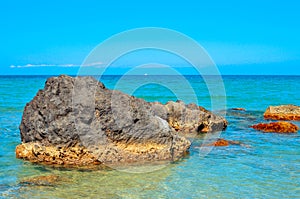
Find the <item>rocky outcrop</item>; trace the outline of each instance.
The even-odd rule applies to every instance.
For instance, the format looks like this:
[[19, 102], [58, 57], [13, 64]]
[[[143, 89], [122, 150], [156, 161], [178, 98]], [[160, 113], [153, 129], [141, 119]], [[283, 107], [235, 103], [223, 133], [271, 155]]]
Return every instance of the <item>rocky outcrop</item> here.
[[300, 128], [296, 125], [288, 122], [282, 121], [278, 122], [266, 123], [261, 123], [256, 125], [250, 126], [253, 128], [257, 130], [259, 130], [265, 132], [283, 133], [296, 133], [299, 129]]
[[264, 118], [266, 119], [281, 120], [300, 120], [300, 108], [299, 106], [291, 105], [282, 105], [280, 106], [271, 106], [267, 108], [264, 114]]
[[186, 154], [190, 146], [190, 141], [178, 134], [181, 132], [188, 133], [197, 133], [219, 131], [227, 127], [226, 119], [215, 115], [201, 107], [191, 104], [187, 105], [182, 102], [169, 102], [165, 105], [158, 103], [149, 103], [144, 100], [116, 91], [106, 89], [104, 85], [91, 77], [80, 77], [74, 78], [67, 76], [60, 76], [47, 79], [44, 90], [39, 91], [32, 101], [26, 105], [20, 126], [22, 144], [16, 147], [16, 156], [30, 161], [51, 164], [67, 165], [116, 164], [135, 162], [143, 162], [159, 160], [177, 160]]
[[181, 101], [174, 102], [170, 101], [164, 105], [160, 103], [156, 102], [151, 104], [151, 109], [154, 114], [167, 121], [170, 126], [177, 131], [183, 133], [207, 133], [224, 130], [227, 126], [227, 121], [222, 117], [216, 115], [207, 110], [202, 107], [200, 107], [195, 104], [185, 104]]

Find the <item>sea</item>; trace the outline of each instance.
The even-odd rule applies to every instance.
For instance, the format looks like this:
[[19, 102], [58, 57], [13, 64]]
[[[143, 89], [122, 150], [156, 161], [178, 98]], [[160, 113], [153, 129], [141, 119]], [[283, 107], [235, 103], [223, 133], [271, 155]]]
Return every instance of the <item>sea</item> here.
[[[105, 84], [108, 89], [115, 89], [139, 97], [151, 102], [156, 101], [164, 103], [170, 100], [181, 100], [187, 103], [195, 103], [225, 117], [228, 121], [228, 126], [226, 130], [217, 134], [218, 137], [239, 142], [243, 144], [224, 147], [212, 147], [208, 150], [203, 150], [203, 142], [207, 136], [201, 135], [190, 138], [192, 143], [189, 154], [180, 160], [159, 165], [136, 165], [129, 169], [111, 168], [93, 169], [71, 168], [64, 168], [41, 165], [15, 158], [15, 147], [21, 142], [19, 127], [25, 105], [35, 96], [39, 89], [43, 89], [45, 81], [50, 76], [0, 76], [0, 198], [173, 198], [296, 198], [300, 198], [300, 133], [287, 134], [263, 133], [250, 128], [251, 125], [264, 122], [263, 114], [267, 107], [271, 105], [294, 104], [300, 106], [300, 76], [223, 76], [219, 77], [211, 76], [158, 76], [142, 75], [140, 76], [108, 76], [96, 77]], [[61, 180], [56, 183], [46, 183], [38, 184], [26, 183], [30, 179], [40, 176], [50, 176], [59, 176]], [[244, 108], [245, 111], [232, 110], [234, 108]], [[300, 122], [294, 121], [292, 122], [300, 127]]]

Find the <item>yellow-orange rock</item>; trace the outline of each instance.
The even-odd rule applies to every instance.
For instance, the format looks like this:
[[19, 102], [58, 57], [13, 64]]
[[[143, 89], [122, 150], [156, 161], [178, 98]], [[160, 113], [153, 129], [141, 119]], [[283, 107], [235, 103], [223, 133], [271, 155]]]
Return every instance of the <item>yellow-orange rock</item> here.
[[218, 139], [217, 141], [213, 143], [213, 146], [229, 146], [229, 142], [227, 140], [223, 139]]
[[44, 146], [40, 143], [36, 142], [31, 142], [29, 143], [22, 143], [16, 147], [16, 157], [22, 159], [29, 160], [30, 162], [39, 163], [58, 165], [71, 166], [78, 166], [95, 165], [99, 165], [100, 163], [95, 155], [94, 155], [84, 147], [79, 147], [60, 148], [52, 146]]
[[227, 140], [220, 138], [218, 139], [216, 139], [218, 140], [214, 142], [206, 145], [204, 146], [222, 146], [237, 145], [242, 145], [242, 143], [238, 141]]
[[299, 106], [291, 105], [282, 105], [280, 106], [271, 106], [267, 108], [264, 114], [264, 118], [266, 119], [281, 120], [300, 120], [300, 108]]
[[259, 130], [265, 132], [283, 133], [296, 133], [299, 129], [300, 128], [296, 125], [288, 122], [282, 121], [279, 122], [266, 123], [262, 123], [258, 124], [251, 126], [251, 127], [257, 130]]

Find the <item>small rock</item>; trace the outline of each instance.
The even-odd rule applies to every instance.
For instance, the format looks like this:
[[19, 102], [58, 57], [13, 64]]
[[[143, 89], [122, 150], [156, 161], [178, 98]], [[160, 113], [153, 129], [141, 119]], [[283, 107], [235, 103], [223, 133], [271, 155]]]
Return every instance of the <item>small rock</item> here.
[[222, 146], [237, 145], [241, 145], [241, 142], [237, 141], [226, 140], [221, 138], [218, 139], [218, 140], [212, 143], [205, 145], [206, 146]]
[[243, 111], [247, 111], [246, 110], [245, 108], [232, 108], [231, 110]]
[[299, 129], [300, 128], [296, 125], [288, 122], [282, 121], [279, 122], [266, 123], [262, 123], [258, 124], [251, 126], [251, 127], [257, 130], [259, 130], [265, 132], [283, 133], [296, 133]]
[[300, 108], [299, 106], [291, 105], [282, 105], [280, 106], [271, 106], [267, 108], [264, 114], [264, 118], [266, 119], [281, 120], [300, 120]]
[[211, 144], [214, 146], [229, 146], [229, 142], [227, 140], [223, 139], [219, 139], [215, 142]]

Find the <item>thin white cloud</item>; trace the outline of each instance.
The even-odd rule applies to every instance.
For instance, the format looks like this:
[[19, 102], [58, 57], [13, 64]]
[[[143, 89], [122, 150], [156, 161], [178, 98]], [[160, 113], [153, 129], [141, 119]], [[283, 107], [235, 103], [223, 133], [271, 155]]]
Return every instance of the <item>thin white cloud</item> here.
[[152, 64], [148, 64], [137, 66], [140, 68], [168, 68], [171, 66], [156, 63]]
[[92, 63], [88, 63], [81, 65], [85, 67], [95, 66], [99, 67], [104, 65], [104, 63], [102, 62], [94, 62]]
[[11, 65], [10, 68], [26, 68], [43, 67], [100, 67], [104, 64], [101, 62], [95, 62], [93, 63], [89, 63], [81, 65], [75, 64], [34, 64], [18, 65]]
[[27, 64], [25, 65], [11, 65], [10, 68], [27, 68], [42, 67], [75, 67], [80, 65], [68, 64]]

